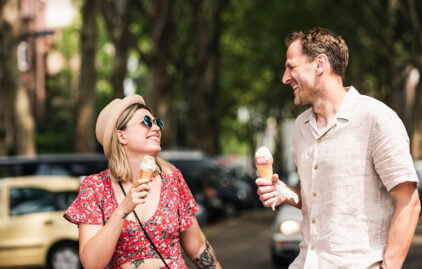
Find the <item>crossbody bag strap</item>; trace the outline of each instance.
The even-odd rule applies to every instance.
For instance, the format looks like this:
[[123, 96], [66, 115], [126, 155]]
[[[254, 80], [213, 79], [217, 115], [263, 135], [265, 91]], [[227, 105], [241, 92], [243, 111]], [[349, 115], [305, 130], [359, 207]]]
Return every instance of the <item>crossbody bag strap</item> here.
[[[145, 236], [152, 246], [153, 248], [159, 256], [162, 261], [168, 269], [170, 269], [170, 268], [155, 245], [149, 236], [147, 232], [141, 222], [135, 210], [133, 210], [133, 213], [139, 224]], [[118, 182], [121, 189], [124, 195], [125, 197], [126, 195], [126, 193], [121, 183], [122, 182]]]

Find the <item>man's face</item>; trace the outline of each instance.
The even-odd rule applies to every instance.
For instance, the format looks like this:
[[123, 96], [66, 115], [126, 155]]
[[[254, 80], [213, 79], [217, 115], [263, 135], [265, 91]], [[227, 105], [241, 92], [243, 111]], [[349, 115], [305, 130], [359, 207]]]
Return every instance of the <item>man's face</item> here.
[[283, 75], [282, 81], [284, 84], [288, 84], [293, 88], [294, 92], [294, 103], [297, 105], [302, 105], [313, 104], [313, 101], [315, 93], [315, 70], [316, 64], [308, 59], [310, 58], [302, 52], [302, 46], [300, 40], [297, 40], [290, 44], [287, 50], [287, 54], [285, 66], [285, 71]]

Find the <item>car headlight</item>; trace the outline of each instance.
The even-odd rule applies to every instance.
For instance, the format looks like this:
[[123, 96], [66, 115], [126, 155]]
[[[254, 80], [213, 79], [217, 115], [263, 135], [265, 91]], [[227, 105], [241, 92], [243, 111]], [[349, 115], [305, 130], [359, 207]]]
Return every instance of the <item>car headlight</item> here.
[[299, 232], [300, 228], [300, 222], [293, 220], [287, 220], [280, 223], [280, 230], [281, 234], [287, 235], [291, 235]]

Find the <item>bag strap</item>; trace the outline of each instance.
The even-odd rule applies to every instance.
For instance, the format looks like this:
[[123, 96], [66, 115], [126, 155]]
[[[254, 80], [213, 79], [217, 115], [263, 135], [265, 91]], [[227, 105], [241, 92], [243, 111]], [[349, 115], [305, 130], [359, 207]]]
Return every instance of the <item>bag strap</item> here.
[[[153, 248], [157, 253], [164, 264], [165, 264], [166, 268], [171, 269], [166, 262], [157, 248], [149, 236], [147, 232], [141, 222], [138, 216], [135, 211], [134, 209], [133, 212], [133, 213], [139, 224], [145, 236], [149, 242], [152, 246]], [[126, 195], [126, 193], [120, 181], [119, 184], [119, 185], [124, 195], [125, 197]]]

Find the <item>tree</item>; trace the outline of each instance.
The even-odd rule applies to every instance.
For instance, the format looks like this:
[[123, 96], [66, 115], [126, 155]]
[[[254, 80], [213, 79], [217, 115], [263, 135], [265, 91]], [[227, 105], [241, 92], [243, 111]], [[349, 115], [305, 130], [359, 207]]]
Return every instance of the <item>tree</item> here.
[[[351, 61], [348, 76], [360, 88], [367, 93], [384, 101], [393, 108], [404, 122], [411, 140], [411, 147], [413, 159], [422, 159], [422, 111], [421, 107], [422, 91], [421, 84], [415, 85], [413, 90], [409, 90], [407, 80], [409, 71], [416, 67], [422, 73], [422, 60], [420, 56], [422, 52], [422, 22], [420, 18], [422, 11], [422, 2], [411, 0], [403, 1], [387, 0], [385, 1], [368, 1], [364, 3], [353, 1], [343, 2], [336, 6], [336, 14], [341, 14], [342, 19], [339, 27], [346, 33], [346, 39], [351, 47]], [[330, 5], [330, 0], [325, 3]], [[333, 13], [332, 16], [338, 16]]]
[[81, 153], [86, 153], [95, 152], [95, 139], [93, 130], [93, 126], [95, 126], [96, 102], [96, 93], [95, 89], [96, 81], [96, 69], [95, 64], [97, 33], [97, 22], [96, 24], [98, 6], [99, 4], [97, 0], [86, 0], [83, 4], [82, 9], [83, 23], [80, 36], [81, 36], [81, 67], [79, 89], [76, 108], [77, 113], [75, 141], [75, 151]]
[[[171, 65], [170, 53], [173, 35], [174, 25], [173, 11], [174, 1], [164, 0], [155, 0], [153, 1], [138, 1], [138, 9], [134, 12], [138, 12], [140, 20], [143, 24], [141, 29], [135, 35], [134, 48], [137, 52], [140, 58], [146, 65], [148, 70], [147, 81], [147, 87], [145, 101], [158, 116], [165, 122], [166, 130], [162, 134], [162, 146], [173, 146], [176, 142], [176, 133], [177, 133], [174, 114], [172, 110], [173, 92], [172, 78], [168, 72]], [[143, 43], [149, 43], [148, 48], [141, 47]]]
[[20, 28], [18, 0], [10, 0], [8, 1], [0, 1], [0, 91], [2, 95], [0, 99], [0, 155], [4, 155], [8, 153], [6, 142], [13, 141], [14, 153], [18, 155], [35, 155], [34, 130], [34, 120], [28, 95], [25, 88], [19, 82], [19, 77], [16, 58], [17, 47], [19, 40]]
[[[422, 72], [422, 57], [420, 56], [422, 53], [422, 5], [421, 1], [408, 0], [405, 5], [405, 14], [409, 15], [404, 17], [409, 19], [411, 27], [413, 33], [410, 33], [410, 36], [414, 38], [413, 49], [410, 50], [410, 59], [413, 65], [416, 66], [420, 75]], [[418, 160], [422, 159], [422, 84], [419, 79], [417, 86], [415, 90], [413, 103], [411, 108], [412, 132], [412, 154], [414, 158]]]
[[222, 13], [229, 1], [221, 0], [219, 1], [191, 1], [193, 4], [193, 21], [192, 21], [194, 32], [192, 55], [192, 63], [186, 62], [183, 68], [185, 80], [185, 94], [186, 100], [189, 100], [188, 105], [189, 125], [187, 125], [187, 141], [190, 146], [201, 149], [210, 154], [220, 154], [220, 146], [219, 142], [221, 125], [220, 120], [220, 86], [220, 39], [222, 32]]
[[101, 9], [108, 31], [111, 40], [114, 46], [114, 55], [113, 68], [110, 80], [113, 88], [114, 98], [120, 98], [124, 97], [124, 80], [127, 74], [127, 69], [128, 53], [130, 45], [130, 34], [129, 27], [132, 21], [130, 6], [131, 1], [127, 0], [113, 0], [109, 1], [101, 1]]

